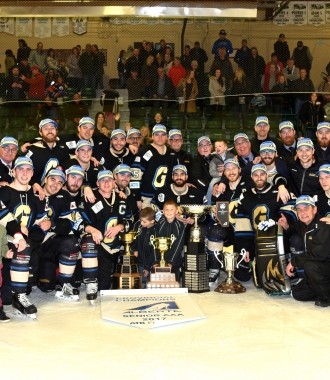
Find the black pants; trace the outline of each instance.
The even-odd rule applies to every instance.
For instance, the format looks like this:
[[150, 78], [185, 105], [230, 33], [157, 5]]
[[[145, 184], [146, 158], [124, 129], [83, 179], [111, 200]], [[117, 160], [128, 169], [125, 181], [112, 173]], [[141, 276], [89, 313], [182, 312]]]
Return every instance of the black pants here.
[[303, 301], [326, 300], [330, 300], [330, 262], [310, 261], [306, 261], [304, 264], [305, 278], [295, 286], [292, 289], [292, 295], [296, 300]]

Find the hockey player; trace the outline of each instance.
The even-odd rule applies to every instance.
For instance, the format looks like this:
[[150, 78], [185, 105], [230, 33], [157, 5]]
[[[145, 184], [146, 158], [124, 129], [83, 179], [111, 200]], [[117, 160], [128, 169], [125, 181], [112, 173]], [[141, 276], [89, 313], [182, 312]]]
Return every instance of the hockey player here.
[[[277, 190], [267, 182], [267, 168], [262, 164], [257, 164], [252, 167], [251, 176], [254, 183], [254, 187], [244, 192], [239, 201], [236, 218], [235, 233], [235, 252], [240, 252], [244, 248], [248, 253], [245, 259], [246, 262], [256, 259], [256, 264], [258, 267], [258, 255], [255, 254], [255, 245], [254, 240], [260, 223], [271, 219], [276, 221], [280, 218], [280, 213], [284, 213], [293, 218], [295, 218], [291, 203], [284, 205], [281, 201], [277, 201]], [[274, 276], [270, 278], [266, 276], [275, 272], [275, 268], [266, 272], [266, 267], [258, 268], [258, 273], [263, 272], [266, 277], [254, 279], [256, 284], [260, 283], [265, 290], [271, 288], [270, 283], [276, 280]], [[283, 279], [283, 273], [276, 272], [277, 275]], [[247, 269], [247, 276], [251, 276], [250, 272]]]
[[31, 255], [30, 246], [27, 239], [28, 230], [34, 222], [39, 209], [39, 199], [35, 196], [29, 183], [33, 175], [33, 162], [27, 157], [20, 157], [15, 160], [13, 171], [14, 181], [8, 186], [4, 186], [0, 188], [0, 202], [1, 207], [0, 214], [0, 218], [1, 224], [6, 226], [7, 232], [12, 238], [12, 243], [9, 243], [9, 248], [13, 250], [13, 257], [10, 264], [10, 269], [11, 287], [13, 294], [13, 307], [23, 314], [25, 314], [32, 318], [36, 318], [37, 308], [28, 300], [27, 291], [29, 275], [29, 267]]
[[98, 190], [94, 191], [96, 201], [93, 203], [82, 201], [79, 208], [85, 223], [84, 235], [81, 240], [82, 265], [83, 265], [84, 280], [87, 286], [86, 296], [88, 300], [96, 300], [98, 288], [101, 290], [110, 289], [111, 285], [111, 280], [114, 268], [117, 263], [115, 259], [120, 248], [119, 233], [129, 231], [132, 225], [132, 213], [125, 199], [120, 198], [118, 194], [115, 190], [115, 182], [111, 171], [105, 170], [99, 172], [97, 182]]
[[105, 155], [104, 164], [105, 168], [112, 171], [118, 165], [123, 163], [131, 167], [135, 159], [135, 155], [131, 152], [129, 148], [126, 147], [126, 134], [124, 130], [120, 129], [116, 129], [111, 132], [110, 139], [110, 149], [106, 151]]
[[175, 155], [173, 151], [166, 146], [167, 136], [166, 126], [157, 123], [153, 128], [152, 133], [152, 143], [140, 149], [132, 166], [132, 171], [133, 175], [132, 180], [132, 185], [138, 188], [140, 192], [142, 201], [142, 208], [149, 206], [152, 199], [158, 189], [161, 188], [169, 183], [172, 170], [175, 165]]

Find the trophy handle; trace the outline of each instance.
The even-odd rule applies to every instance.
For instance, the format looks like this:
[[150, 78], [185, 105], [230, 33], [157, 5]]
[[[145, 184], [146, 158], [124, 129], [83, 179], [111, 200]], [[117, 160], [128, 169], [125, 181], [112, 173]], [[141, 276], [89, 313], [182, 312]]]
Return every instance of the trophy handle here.
[[243, 261], [247, 254], [247, 251], [243, 248], [242, 247], [240, 254], [242, 257], [237, 263], [236, 267], [238, 268], [240, 263]]
[[154, 242], [155, 238], [154, 235], [151, 235], [150, 237], [150, 241], [151, 245], [155, 248]]
[[223, 258], [223, 254], [222, 251], [214, 251], [214, 255], [216, 259], [220, 264], [222, 269], [224, 268], [224, 262], [222, 261], [221, 260], [219, 257], [220, 252], [221, 253]]

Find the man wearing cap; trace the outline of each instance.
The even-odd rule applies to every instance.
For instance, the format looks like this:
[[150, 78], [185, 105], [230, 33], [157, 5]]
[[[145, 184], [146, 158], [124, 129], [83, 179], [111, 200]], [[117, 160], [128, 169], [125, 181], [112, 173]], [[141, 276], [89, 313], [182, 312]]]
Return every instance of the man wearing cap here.
[[84, 234], [81, 241], [81, 246], [84, 280], [87, 286], [86, 295], [88, 300], [92, 301], [96, 299], [98, 289], [103, 290], [110, 289], [111, 285], [111, 277], [114, 271], [120, 246], [119, 233], [129, 231], [132, 226], [132, 213], [125, 199], [121, 198], [115, 190], [115, 183], [112, 172], [108, 170], [103, 170], [98, 173], [98, 178], [97, 183], [98, 189], [94, 191], [96, 201], [93, 203], [82, 201], [79, 206], [79, 210], [84, 220], [85, 225]]
[[321, 163], [322, 162], [330, 162], [330, 123], [328, 122], [322, 122], [317, 125], [316, 135], [317, 141], [317, 142], [315, 146], [315, 155]]
[[104, 159], [104, 164], [105, 168], [109, 170], [113, 170], [117, 166], [123, 163], [129, 166], [132, 166], [136, 156], [132, 153], [128, 147], [126, 147], [126, 134], [123, 129], [117, 128], [119, 129], [115, 129], [111, 132], [110, 139], [110, 149], [105, 152]]
[[222, 47], [224, 47], [226, 50], [226, 54], [228, 55], [232, 53], [233, 51], [232, 44], [230, 40], [226, 38], [227, 32], [223, 29], [222, 28], [219, 32], [219, 37], [214, 43], [212, 49], [212, 54], [214, 54], [215, 59], [218, 55], [218, 49]]
[[197, 142], [197, 149], [198, 153], [193, 159], [191, 164], [190, 175], [190, 181], [206, 195], [208, 188], [210, 181], [211, 183], [212, 177], [209, 171], [209, 166], [211, 161], [213, 157], [211, 153], [212, 153], [212, 144], [210, 138], [207, 136], [201, 136]]
[[68, 192], [62, 189], [66, 181], [66, 177], [63, 171], [58, 169], [51, 169], [46, 175], [43, 188], [45, 194], [45, 198], [42, 202], [42, 208], [29, 232], [29, 237], [32, 242], [32, 249], [31, 264], [33, 276], [33, 284], [37, 284], [41, 290], [47, 292], [55, 289], [57, 262], [59, 269], [57, 277], [59, 285], [55, 296], [59, 298], [78, 300], [79, 291], [73, 288], [70, 282], [72, 278], [80, 249], [78, 241], [78, 232], [76, 232], [76, 223], [80, 216], [77, 212], [77, 207], [74, 201]]
[[183, 150], [182, 147], [183, 143], [183, 139], [181, 131], [178, 129], [172, 129], [169, 131], [168, 138], [168, 144], [173, 151], [175, 152], [175, 156], [177, 161], [177, 164], [181, 164], [186, 166], [189, 175], [191, 163], [193, 159], [193, 156], [189, 153]]
[[[238, 203], [236, 218], [235, 233], [235, 252], [240, 252], [244, 248], [249, 253], [245, 261], [253, 260], [255, 256], [255, 238], [256, 232], [260, 223], [271, 219], [275, 221], [279, 219], [281, 213], [285, 213], [294, 218], [291, 205], [284, 205], [281, 200], [277, 201], [278, 195], [278, 190], [267, 182], [267, 169], [264, 164], [254, 164], [251, 170], [251, 176], [253, 183], [253, 187], [242, 193]], [[244, 266], [238, 274], [245, 281], [252, 277], [247, 266]]]
[[[15, 160], [13, 171], [14, 179], [10, 185], [0, 187], [0, 216], [1, 224], [5, 226], [7, 230], [7, 234], [12, 237], [9, 247], [14, 253], [12, 260], [4, 262], [3, 273], [4, 282], [2, 288], [2, 297], [5, 304], [13, 302], [13, 307], [22, 313], [34, 317], [37, 310], [35, 306], [30, 302], [27, 296], [29, 275], [29, 270], [31, 255], [31, 249], [28, 236], [29, 230], [32, 226], [41, 208], [39, 199], [34, 194], [32, 188], [29, 184], [33, 175], [33, 164], [30, 158], [26, 157], [20, 157]], [[11, 282], [11, 290], [8, 283], [6, 283], [6, 279]]]
[[42, 184], [43, 180], [50, 169], [55, 168], [70, 158], [69, 151], [67, 147], [57, 138], [58, 132], [58, 125], [53, 119], [43, 119], [39, 124], [39, 135], [41, 136], [41, 140], [33, 143], [29, 146], [26, 155], [28, 157], [33, 161], [34, 171], [32, 182]]
[[240, 165], [241, 168], [244, 168], [249, 162], [253, 162], [254, 158], [258, 155], [257, 154], [256, 152], [252, 151], [251, 147], [251, 143], [248, 136], [244, 133], [237, 133], [234, 137], [234, 147], [237, 154], [238, 161]]
[[279, 136], [281, 141], [278, 147], [277, 151], [280, 158], [292, 157], [293, 158], [295, 156], [296, 152], [296, 133], [292, 122], [288, 121], [284, 121], [279, 124]]
[[318, 193], [314, 194], [314, 200], [315, 200], [318, 212], [322, 217], [329, 217], [330, 215], [330, 164], [328, 163], [327, 163], [320, 166], [318, 174], [319, 178], [319, 181], [322, 188]]
[[303, 41], [297, 41], [297, 46], [294, 50], [292, 56], [295, 62], [295, 64], [299, 69], [303, 68], [307, 69], [308, 73], [310, 72], [313, 59], [313, 56], [312, 56], [309, 48], [303, 44]]
[[315, 194], [321, 189], [318, 179], [318, 171], [320, 166], [320, 162], [314, 157], [314, 144], [310, 139], [306, 138], [302, 138], [297, 141], [297, 145], [296, 158], [292, 160], [290, 157], [285, 160], [290, 174], [290, 180], [289, 182], [290, 190], [297, 196], [304, 194], [313, 196]]
[[66, 135], [61, 135], [61, 141], [63, 141], [69, 150], [71, 155], [75, 155], [76, 146], [79, 140], [88, 140], [91, 144], [93, 148], [93, 156], [97, 160], [103, 165], [105, 152], [109, 149], [109, 139], [101, 133], [96, 133], [95, 128], [95, 121], [91, 117], [85, 116], [80, 119], [77, 128], [77, 133]]
[[10, 136], [5, 136], [0, 142], [0, 187], [7, 185], [13, 181], [12, 173], [13, 163], [16, 157], [18, 150], [18, 143], [16, 139]]
[[165, 202], [170, 199], [175, 201], [177, 205], [188, 204], [204, 204], [206, 201], [204, 194], [201, 190], [191, 186], [187, 186], [188, 176], [188, 172], [186, 166], [179, 164], [173, 167], [172, 174], [172, 183], [158, 190], [151, 202], [152, 204], [157, 206], [158, 209], [162, 210]]
[[140, 149], [131, 167], [132, 169], [132, 179], [131, 186], [135, 188], [141, 194], [142, 204], [142, 208], [149, 206], [152, 199], [158, 190], [169, 183], [171, 176], [172, 170], [176, 163], [175, 154], [172, 150], [166, 146], [167, 138], [167, 131], [165, 126], [161, 124], [157, 124], [153, 127], [152, 134], [152, 143]]
[[329, 249], [330, 229], [328, 225], [320, 220], [320, 216], [317, 212], [317, 208], [313, 199], [307, 195], [303, 195], [297, 198], [295, 206], [298, 218], [298, 221], [291, 225], [282, 216], [280, 223], [290, 236], [295, 233], [300, 235], [305, 243], [304, 252], [298, 255], [293, 255], [290, 262], [285, 269], [288, 276], [293, 277], [295, 269], [304, 269], [305, 276], [299, 283], [292, 288], [292, 297], [299, 301], [315, 301], [315, 306], [324, 307], [330, 306], [330, 258]]
[[127, 144], [134, 147], [137, 153], [142, 143], [142, 135], [139, 129], [135, 128], [131, 128], [127, 131], [126, 140]]
[[256, 118], [254, 129], [255, 131], [255, 135], [256, 136], [251, 139], [251, 150], [254, 152], [259, 152], [260, 148], [260, 144], [265, 141], [272, 141], [277, 147], [278, 141], [278, 140], [269, 136], [270, 128], [269, 119], [265, 116], [260, 116]]
[[286, 65], [287, 61], [290, 57], [290, 51], [288, 45], [286, 40], [285, 42], [285, 35], [282, 33], [281, 33], [278, 38], [278, 39], [274, 44], [274, 51], [278, 58], [278, 59], [283, 65], [284, 66]]

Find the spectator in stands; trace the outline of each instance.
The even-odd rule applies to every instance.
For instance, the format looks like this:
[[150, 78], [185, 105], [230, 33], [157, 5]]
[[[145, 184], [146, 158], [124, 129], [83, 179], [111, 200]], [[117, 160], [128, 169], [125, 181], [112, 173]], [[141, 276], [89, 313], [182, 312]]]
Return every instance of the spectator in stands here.
[[163, 39], [161, 39], [158, 46], [156, 50], [157, 50], [157, 53], [159, 53], [164, 56], [167, 45], [165, 40]]
[[143, 79], [138, 76], [138, 73], [137, 68], [132, 67], [131, 76], [127, 79], [126, 84], [126, 85], [128, 92], [129, 107], [132, 111], [132, 108], [140, 107], [141, 103], [141, 100], [144, 96], [145, 91], [144, 90], [144, 84]]
[[287, 61], [290, 57], [290, 51], [286, 40], [285, 39], [285, 35], [282, 33], [281, 33], [278, 38], [278, 39], [274, 44], [274, 53], [277, 55], [278, 59], [282, 64], [284, 66], [286, 65]]
[[47, 52], [46, 63], [46, 68], [47, 72], [50, 68], [51, 69], [56, 73], [58, 68], [58, 63], [56, 58], [55, 57], [55, 51], [53, 48], [49, 48]]
[[18, 42], [19, 47], [17, 51], [17, 62], [19, 63], [23, 60], [21, 59], [26, 59], [28, 60], [31, 50], [31, 48], [29, 47], [24, 39], [19, 39]]
[[233, 52], [232, 44], [230, 40], [226, 38], [227, 33], [226, 32], [224, 29], [221, 29], [219, 33], [219, 37], [214, 43], [212, 49], [212, 54], [214, 54], [214, 58], [217, 58], [215, 57], [219, 56], [219, 48], [224, 48], [227, 56]]
[[248, 73], [248, 68], [249, 70], [248, 63], [248, 62], [251, 56], [251, 50], [247, 45], [247, 40], [245, 39], [243, 39], [241, 43], [241, 48], [237, 50], [235, 55], [234, 60], [237, 64], [237, 65], [243, 69], [246, 74]]
[[185, 69], [191, 68], [190, 67], [192, 59], [191, 54], [190, 55], [191, 50], [190, 45], [185, 45], [184, 48], [183, 54], [181, 55], [180, 60]]
[[115, 128], [115, 119], [116, 113], [117, 115], [119, 111], [118, 108], [118, 102], [119, 92], [113, 89], [112, 84], [112, 80], [110, 79], [108, 83], [108, 89], [105, 89], [102, 94], [100, 101], [103, 108], [104, 115], [106, 119], [107, 123], [107, 127], [111, 130]]
[[249, 99], [247, 95], [251, 93], [251, 85], [244, 72], [239, 66], [235, 71], [235, 75], [234, 79], [232, 83], [231, 92], [232, 95], [236, 95], [232, 99], [235, 111], [240, 120], [240, 124], [243, 129], [247, 127], [246, 121], [247, 111], [247, 106], [249, 102]]
[[105, 119], [105, 116], [103, 112], [97, 112], [94, 119], [95, 123], [95, 134], [98, 130], [101, 134], [101, 131], [103, 127], [107, 127]]
[[208, 76], [199, 68], [198, 63], [196, 60], [192, 60], [191, 64], [191, 68], [194, 72], [195, 74], [194, 75], [197, 82], [198, 90], [198, 97], [196, 100], [197, 107], [199, 110], [200, 114], [203, 114], [204, 103], [204, 99], [209, 96], [208, 87]]
[[152, 142], [151, 133], [151, 132], [148, 126], [143, 126], [140, 128], [141, 138], [141, 145], [145, 145], [143, 146], [150, 144]]
[[5, 76], [7, 77], [11, 72], [12, 66], [13, 68], [16, 64], [16, 58], [13, 53], [11, 49], [7, 49], [5, 52]]
[[292, 82], [297, 79], [299, 78], [299, 69], [300, 68], [296, 67], [295, 62], [293, 58], [289, 58], [287, 62], [287, 64], [283, 72], [287, 80], [289, 88], [290, 90], [292, 87]]
[[149, 55], [146, 59], [146, 60], [142, 67], [141, 73], [141, 77], [144, 83], [145, 92], [145, 96], [146, 98], [150, 98], [152, 94], [151, 93], [151, 85], [152, 81], [157, 75], [157, 66], [155, 62], [155, 58], [153, 55]]
[[42, 41], [37, 43], [37, 47], [36, 49], [31, 51], [28, 60], [30, 67], [33, 66], [38, 66], [41, 73], [45, 72], [47, 68], [46, 61], [47, 55], [46, 51], [43, 50], [43, 45]]
[[133, 55], [126, 60], [125, 66], [126, 72], [125, 71], [126, 77], [127, 78], [129, 78], [133, 69], [134, 70], [138, 73], [138, 76], [140, 76], [143, 63], [140, 57], [140, 50], [137, 48], [136, 47], [133, 51]]
[[31, 71], [27, 58], [23, 58], [18, 64], [18, 66], [20, 74], [25, 75], [27, 77], [31, 77], [32, 74]]
[[152, 81], [152, 85], [151, 89], [152, 89], [153, 106], [157, 109], [162, 108], [165, 114], [170, 102], [173, 99], [174, 93], [174, 87], [172, 82], [170, 78], [165, 74], [165, 70], [162, 66], [157, 69], [157, 77]]
[[197, 81], [195, 78], [195, 74], [194, 70], [188, 70], [185, 77], [181, 79], [176, 89], [176, 94], [179, 98], [179, 112], [186, 114], [194, 113], [197, 111], [196, 104], [196, 99], [198, 92], [198, 86]]
[[173, 61], [172, 56], [170, 52], [166, 52], [168, 53], [165, 53], [164, 58], [164, 67], [166, 75], [168, 75], [170, 70], [173, 65]]
[[142, 43], [142, 45], [140, 49], [140, 58], [143, 63], [143, 65], [146, 61], [148, 56], [152, 55], [153, 57], [155, 56], [155, 52], [154, 52], [152, 47], [152, 43], [145, 40], [143, 40]]
[[184, 67], [182, 65], [179, 57], [175, 57], [171, 68], [169, 71], [168, 76], [172, 81], [173, 84], [175, 88], [177, 87], [181, 79], [185, 77], [186, 75], [186, 71]]
[[292, 56], [295, 61], [295, 65], [300, 69], [302, 68], [306, 69], [308, 73], [310, 72], [313, 59], [313, 57], [308, 47], [304, 45], [302, 41], [297, 41], [297, 46], [294, 50]]
[[[271, 90], [272, 94], [271, 98], [272, 102], [272, 106], [275, 113], [280, 114], [282, 113], [289, 107], [290, 103], [290, 95], [285, 95], [289, 90], [288, 83], [287, 85], [287, 80], [284, 73], [280, 73], [277, 79], [277, 83], [273, 86]], [[277, 95], [275, 94], [278, 93]]]
[[269, 93], [278, 81], [278, 77], [279, 73], [277, 69], [276, 64], [272, 62], [270, 65], [266, 65], [265, 73], [262, 78], [261, 81], [262, 88], [264, 93]]
[[226, 53], [226, 49], [223, 47], [219, 47], [218, 51], [218, 55], [215, 57], [210, 69], [211, 76], [215, 74], [215, 69], [220, 68], [221, 70], [222, 75], [225, 79], [227, 91], [231, 89], [233, 78], [233, 68], [228, 56]]
[[97, 89], [98, 88], [102, 89], [104, 88], [103, 83], [104, 70], [104, 66], [106, 63], [106, 59], [104, 53], [99, 50], [98, 45], [94, 44], [91, 47], [91, 49], [92, 53], [97, 57], [95, 71], [95, 76], [96, 84], [95, 88]]
[[316, 137], [316, 130], [319, 123], [324, 121], [324, 117], [325, 113], [322, 104], [318, 99], [318, 94], [314, 92], [310, 94], [310, 99], [302, 105], [299, 116], [302, 124], [303, 136], [309, 138], [315, 143]]
[[46, 96], [45, 96], [43, 104], [41, 110], [41, 115], [42, 119], [51, 119], [57, 122], [59, 130], [59, 131], [64, 128], [64, 117], [63, 113], [61, 109], [56, 102], [54, 102], [52, 98], [48, 95]]
[[57, 81], [57, 72], [53, 68], [49, 68], [46, 74], [45, 75], [45, 87], [47, 88], [53, 84]]
[[68, 79], [68, 83], [71, 88], [75, 88], [79, 91], [81, 89], [82, 85], [82, 73], [79, 64], [79, 51], [77, 47], [73, 47], [71, 51], [71, 53], [68, 57], [66, 63], [69, 70]]
[[157, 53], [155, 57], [156, 59], [155, 63], [156, 63], [157, 68], [160, 67], [164, 67], [164, 56], [162, 54], [158, 53]]
[[121, 50], [117, 59], [117, 69], [119, 81], [119, 88], [125, 88], [126, 76], [126, 68], [125, 64], [126, 60], [125, 55], [126, 54], [125, 50]]
[[162, 113], [156, 113], [154, 116], [153, 120], [149, 123], [149, 127], [151, 131], [156, 124], [161, 124], [167, 127], [167, 122], [166, 118], [162, 118], [164, 117], [160, 114]]
[[82, 73], [83, 81], [83, 86], [86, 88], [91, 88], [91, 89], [95, 90], [96, 86], [96, 82], [95, 69], [96, 68], [98, 64], [97, 60], [98, 60], [96, 55], [92, 53], [92, 49], [90, 44], [86, 44], [86, 48], [84, 53], [82, 53], [79, 59], [78, 63]]
[[[215, 72], [214, 76], [210, 76], [209, 81], [210, 103], [212, 111], [215, 115], [221, 118], [222, 116], [222, 110], [226, 103], [224, 94], [226, 90], [226, 87], [225, 80], [221, 75], [221, 71], [218, 67], [215, 71]], [[221, 124], [221, 119], [220, 121], [220, 126]]]
[[323, 103], [325, 106], [325, 104], [330, 102], [330, 73], [328, 73], [326, 77], [320, 84], [317, 89], [317, 91], [321, 93], [323, 99]]
[[276, 68], [276, 72], [278, 73], [283, 72], [284, 68], [284, 66], [281, 61], [279, 61], [277, 54], [273, 53], [271, 55], [271, 60], [266, 64], [265, 71], [267, 71], [268, 70], [270, 65], [273, 64], [275, 64]]
[[65, 116], [71, 124], [70, 127], [72, 127], [77, 126], [81, 118], [86, 117], [84, 116], [89, 116], [88, 105], [81, 101], [81, 96], [79, 93], [75, 93], [73, 97], [72, 101], [68, 103], [68, 106], [65, 113]]
[[26, 77], [25, 75], [21, 75], [21, 79], [25, 82], [29, 84], [28, 97], [31, 100], [40, 100], [44, 99], [45, 93], [45, 87], [46, 83], [45, 81], [45, 77], [40, 71], [38, 66], [31, 66], [31, 70], [32, 74], [31, 78]]
[[300, 77], [292, 83], [292, 91], [296, 93], [297, 93], [295, 99], [295, 113], [298, 117], [299, 116], [301, 108], [304, 103], [309, 100], [310, 94], [310, 93], [314, 92], [314, 86], [312, 81], [308, 78], [306, 69], [302, 68], [299, 72]]
[[191, 49], [190, 54], [191, 60], [195, 60], [198, 62], [198, 66], [203, 73], [205, 72], [205, 70], [204, 66], [208, 59], [208, 57], [205, 50], [200, 47], [200, 43], [201, 42], [197, 41], [194, 43], [194, 47]]
[[67, 92], [67, 85], [64, 81], [63, 77], [62, 77], [58, 75], [55, 81], [55, 84], [53, 81], [52, 84], [47, 88], [46, 89], [46, 94], [50, 96], [53, 100], [57, 100], [58, 98], [62, 98], [66, 96]]
[[262, 92], [261, 83], [261, 79], [264, 74], [265, 70], [265, 66], [266, 66], [264, 58], [258, 54], [258, 51], [256, 47], [252, 47], [251, 50], [251, 56], [247, 63], [248, 67], [249, 68], [247, 73], [246, 74], [252, 84], [252, 92]]

